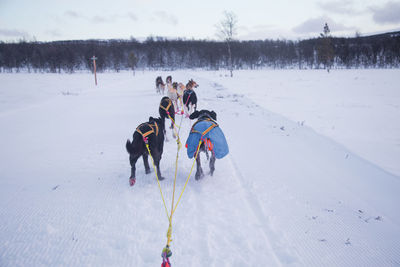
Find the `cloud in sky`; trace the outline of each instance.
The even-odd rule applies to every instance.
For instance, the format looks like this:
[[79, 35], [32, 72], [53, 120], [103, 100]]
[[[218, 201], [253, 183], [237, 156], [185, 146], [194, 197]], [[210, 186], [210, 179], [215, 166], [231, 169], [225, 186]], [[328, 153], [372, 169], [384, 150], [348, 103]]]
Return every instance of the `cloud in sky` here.
[[11, 29], [0, 29], [0, 36], [10, 37], [15, 38], [28, 38], [30, 36], [27, 32], [23, 31], [20, 31], [15, 29], [9, 30]]
[[59, 30], [55, 29], [50, 29], [52, 30], [47, 30], [45, 33], [50, 36], [54, 37], [58, 37], [62, 36], [62, 35]]
[[154, 16], [160, 21], [164, 23], [167, 23], [176, 26], [178, 23], [178, 18], [175, 16], [164, 11], [156, 11], [155, 13], [154, 11]]
[[109, 15], [107, 16], [95, 15], [91, 17], [88, 17], [81, 14], [72, 10], [69, 10], [64, 13], [64, 16], [68, 18], [69, 19], [83, 19], [90, 22], [97, 24], [102, 23], [113, 23], [122, 18], [129, 19], [133, 21], [138, 21], [138, 19], [136, 15], [132, 12], [128, 12], [123, 15], [115, 14]]
[[[153, 35], [162, 36], [176, 36], [190, 38], [216, 38], [214, 25], [220, 21], [222, 12], [227, 8], [226, 3], [220, 1], [204, 0], [200, 2], [182, 2], [178, 0], [171, 0], [167, 2], [159, 0], [114, 0], [114, 4], [110, 5], [103, 1], [93, 1], [71, 0], [67, 1], [39, 0], [40, 4], [29, 0], [24, 9], [20, 9], [17, 1], [8, 1], [6, 5], [0, 5], [0, 26], [3, 30], [0, 34], [0, 40], [10, 40], [24, 36], [35, 36], [40, 40], [48, 40], [88, 38], [126, 38], [132, 35], [142, 37]], [[288, 39], [307, 38], [318, 35], [323, 29], [323, 25], [327, 22], [335, 35], [348, 35], [357, 30], [364, 32], [390, 31], [400, 26], [400, 0], [333, 0], [279, 1], [273, 4], [263, 0], [257, 0], [250, 3], [239, 1], [230, 2], [228, 8], [233, 10], [239, 19], [238, 39], [269, 39], [284, 38]], [[193, 9], [197, 12], [186, 12]], [[290, 1], [290, 8], [286, 7]], [[58, 32], [51, 29], [59, 29]]]
[[345, 14], [352, 15], [360, 13], [353, 6], [353, 2], [349, 0], [340, 0], [336, 1], [322, 2], [317, 2], [317, 6], [318, 6], [323, 10], [326, 12], [338, 14]]
[[133, 13], [132, 12], [128, 12], [127, 15], [127, 17], [133, 21], [138, 21], [138, 17]]
[[333, 20], [327, 16], [320, 16], [322, 17], [312, 18], [307, 20], [292, 29], [294, 33], [302, 34], [317, 33], [321, 33], [326, 22], [329, 26], [332, 32], [339, 31], [343, 31], [354, 30], [357, 28], [353, 27], [348, 27], [340, 23], [338, 23]]
[[76, 12], [71, 10], [69, 10], [64, 13], [65, 15], [66, 16], [72, 18], [83, 18], [85, 17]]
[[396, 2], [389, 2], [384, 5], [385, 6], [379, 7], [371, 7], [371, 9], [373, 13], [373, 19], [376, 23], [381, 24], [393, 24], [400, 23], [400, 1]]
[[281, 38], [283, 34], [288, 34], [282, 29], [280, 29], [275, 26], [270, 24], [266, 25], [265, 24], [263, 25], [256, 25], [252, 27], [243, 26], [239, 26], [238, 29], [239, 30], [238, 37], [241, 40], [260, 40], [277, 38]]
[[90, 20], [92, 22], [97, 24], [102, 23], [111, 23], [115, 22], [116, 18], [116, 15], [110, 16], [101, 16], [95, 15], [97, 16], [93, 16]]

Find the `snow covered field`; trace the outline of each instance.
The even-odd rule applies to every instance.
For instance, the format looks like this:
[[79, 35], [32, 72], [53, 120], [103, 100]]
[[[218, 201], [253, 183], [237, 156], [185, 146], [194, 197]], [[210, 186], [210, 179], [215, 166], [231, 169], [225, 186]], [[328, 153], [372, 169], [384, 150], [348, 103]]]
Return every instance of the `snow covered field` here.
[[[131, 188], [128, 183], [130, 168], [124, 142], [131, 137], [137, 125], [158, 114], [158, 105], [161, 98], [154, 90], [154, 77], [172, 75], [174, 81], [186, 81], [193, 77], [200, 85], [197, 91], [199, 109], [211, 109], [217, 111], [217, 118], [230, 146], [230, 155], [217, 161], [214, 176], [207, 176], [201, 181], [190, 180], [173, 220], [172, 266], [400, 266], [400, 214], [398, 210], [400, 186], [400, 79], [399, 70], [335, 70], [328, 74], [324, 71], [266, 70], [264, 71], [236, 71], [233, 78], [225, 77], [223, 72], [189, 71], [166, 72], [106, 73], [98, 75], [99, 87], [94, 87], [92, 74], [0, 74], [0, 266], [160, 266], [160, 253], [166, 241], [167, 220], [153, 171], [146, 176], [141, 159], [137, 164], [137, 183]], [[170, 141], [165, 143], [161, 171], [166, 178], [162, 184], [168, 203], [172, 195], [172, 185], [175, 167], [176, 145], [168, 131]], [[178, 189], [182, 188], [192, 164], [183, 148], [179, 153]], [[189, 134], [191, 122], [183, 117], [180, 135], [184, 142]], [[206, 158], [202, 155], [204, 171], [208, 171]]]
[[[307, 126], [345, 146], [353, 152], [371, 162], [400, 177], [400, 70], [394, 69], [392, 70], [334, 70], [328, 74], [325, 70], [303, 71], [296, 70], [278, 71], [244, 71], [236, 72], [234, 79], [228, 79], [217, 72], [210, 77], [215, 81], [229, 88], [235, 93], [244, 95], [265, 108]], [[205, 73], [206, 77], [210, 76], [209, 73]]]

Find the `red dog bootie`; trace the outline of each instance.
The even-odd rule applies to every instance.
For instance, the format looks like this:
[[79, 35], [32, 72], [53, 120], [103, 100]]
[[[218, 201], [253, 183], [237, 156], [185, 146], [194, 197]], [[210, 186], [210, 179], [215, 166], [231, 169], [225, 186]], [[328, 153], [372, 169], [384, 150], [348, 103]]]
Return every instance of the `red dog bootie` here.
[[135, 184], [136, 180], [136, 178], [132, 178], [132, 176], [129, 180], [130, 187], [131, 186], [133, 186]]

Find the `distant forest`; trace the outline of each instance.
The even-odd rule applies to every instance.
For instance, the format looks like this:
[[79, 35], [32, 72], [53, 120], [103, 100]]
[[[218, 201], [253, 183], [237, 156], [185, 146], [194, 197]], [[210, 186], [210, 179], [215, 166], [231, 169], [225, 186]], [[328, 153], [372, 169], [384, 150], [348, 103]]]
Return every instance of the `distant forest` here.
[[[80, 40], [45, 42], [31, 42], [21, 41], [17, 43], [10, 43], [0, 42], [0, 72], [16, 72], [20, 71], [39, 72], [72, 72], [93, 69], [91, 57], [96, 56], [97, 71], [140, 70], [144, 69], [157, 70], [168, 70], [198, 68], [214, 70], [227, 68], [228, 54], [226, 43], [220, 41], [200, 40], [170, 40], [158, 37], [151, 37], [142, 42], [133, 39], [129, 40]], [[288, 68], [311, 69], [326, 68], [400, 68], [400, 31], [363, 37], [345, 38], [329, 37], [329, 42], [325, 42], [323, 37], [297, 41], [281, 40], [236, 41], [231, 42], [233, 69]], [[330, 47], [330, 61], [328, 67], [324, 49], [328, 43]]]

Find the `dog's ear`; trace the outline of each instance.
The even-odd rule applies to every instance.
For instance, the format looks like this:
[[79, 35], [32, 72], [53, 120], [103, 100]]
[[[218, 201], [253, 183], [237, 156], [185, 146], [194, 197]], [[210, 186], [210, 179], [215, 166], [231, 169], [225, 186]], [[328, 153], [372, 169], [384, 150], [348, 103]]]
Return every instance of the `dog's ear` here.
[[200, 112], [199, 111], [195, 111], [188, 117], [192, 120], [199, 117]]
[[210, 114], [213, 120], [217, 120], [217, 116], [216, 112], [212, 111], [211, 110]]
[[154, 120], [154, 119], [151, 115], [149, 118], [149, 122], [155, 121]]

